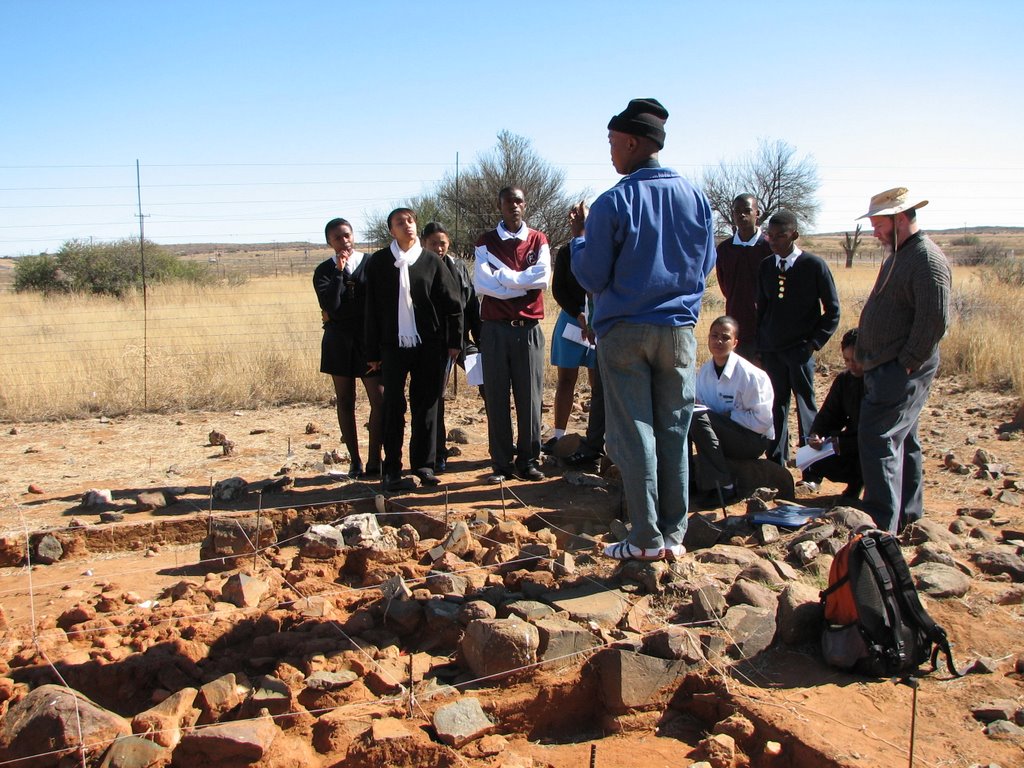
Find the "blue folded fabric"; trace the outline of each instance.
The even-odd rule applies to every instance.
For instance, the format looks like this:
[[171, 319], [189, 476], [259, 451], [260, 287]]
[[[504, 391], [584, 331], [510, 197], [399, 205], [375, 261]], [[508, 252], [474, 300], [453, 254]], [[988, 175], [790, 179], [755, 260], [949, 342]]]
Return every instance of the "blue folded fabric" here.
[[809, 508], [791, 505], [784, 505], [767, 510], [747, 514], [748, 519], [755, 524], [766, 524], [794, 528], [798, 528], [806, 524], [811, 520], [821, 516], [826, 512], [823, 508]]

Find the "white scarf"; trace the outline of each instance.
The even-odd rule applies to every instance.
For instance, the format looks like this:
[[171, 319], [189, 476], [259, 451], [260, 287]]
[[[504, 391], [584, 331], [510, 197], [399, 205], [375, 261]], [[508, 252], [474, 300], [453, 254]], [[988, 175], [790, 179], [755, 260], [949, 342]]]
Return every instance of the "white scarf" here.
[[419, 345], [421, 340], [417, 330], [411, 294], [409, 270], [409, 266], [416, 262], [423, 250], [417, 237], [408, 251], [402, 251], [394, 239], [390, 246], [391, 253], [395, 258], [395, 266], [399, 271], [398, 322], [398, 338], [399, 346], [405, 348], [411, 348]]

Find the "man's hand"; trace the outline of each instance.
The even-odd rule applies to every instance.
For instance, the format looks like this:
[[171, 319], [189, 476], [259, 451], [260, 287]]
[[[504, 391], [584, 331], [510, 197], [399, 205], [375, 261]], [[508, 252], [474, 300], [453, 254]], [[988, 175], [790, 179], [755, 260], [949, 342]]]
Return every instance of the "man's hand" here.
[[572, 237], [579, 237], [584, 234], [585, 226], [585, 220], [589, 210], [585, 202], [581, 201], [572, 207], [569, 212], [569, 224]]
[[461, 353], [461, 349], [457, 348], [448, 348], [448, 356], [453, 362], [457, 360]]
[[328, 312], [324, 310], [321, 310], [322, 321], [327, 323], [330, 319]]
[[367, 364], [368, 368], [368, 372], [378, 372], [381, 368], [381, 361], [368, 361]]

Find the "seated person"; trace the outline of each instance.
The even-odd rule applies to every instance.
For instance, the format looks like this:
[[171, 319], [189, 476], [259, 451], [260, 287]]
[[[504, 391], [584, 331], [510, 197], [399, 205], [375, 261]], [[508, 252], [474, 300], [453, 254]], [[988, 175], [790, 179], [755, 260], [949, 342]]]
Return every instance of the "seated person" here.
[[864, 393], [863, 367], [856, 361], [855, 352], [858, 330], [852, 328], [842, 337], [841, 344], [843, 358], [847, 369], [835, 378], [821, 408], [813, 421], [807, 443], [812, 447], [818, 449], [830, 442], [836, 454], [814, 462], [803, 471], [803, 483], [815, 491], [822, 478], [848, 483], [842, 495], [851, 498], [859, 498], [863, 485], [858, 448], [858, 425], [861, 403]]
[[712, 358], [699, 369], [696, 381], [696, 403], [688, 436], [696, 448], [696, 486], [704, 494], [700, 502], [725, 504], [737, 497], [735, 482], [726, 459], [756, 459], [764, 454], [775, 434], [772, 410], [774, 395], [768, 375], [734, 351], [739, 343], [739, 328], [736, 320], [727, 315], [716, 318], [710, 327], [708, 343]]

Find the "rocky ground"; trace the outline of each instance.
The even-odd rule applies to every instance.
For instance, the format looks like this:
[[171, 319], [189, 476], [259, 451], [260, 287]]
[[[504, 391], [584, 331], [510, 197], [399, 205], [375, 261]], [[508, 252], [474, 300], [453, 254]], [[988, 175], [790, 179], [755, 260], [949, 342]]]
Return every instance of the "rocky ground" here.
[[486, 428], [476, 400], [464, 394], [449, 406], [449, 427], [463, 431], [442, 486], [383, 499], [372, 485], [342, 478], [347, 463], [323, 463], [339, 446], [331, 408], [308, 406], [239, 413], [195, 413], [5, 426], [0, 437], [0, 517], [0, 765], [199, 766], [686, 766], [891, 766], [908, 764], [916, 699], [915, 766], [1024, 765], [1024, 632], [1024, 510], [1019, 402], [944, 379], [937, 384], [921, 427], [927, 460], [926, 521], [902, 541], [929, 611], [948, 630], [963, 678], [941, 667], [912, 684], [847, 675], [824, 666], [818, 648], [817, 595], [857, 513], [837, 505], [838, 485], [797, 500], [822, 510], [821, 520], [795, 533], [747, 523], [747, 500], [691, 518], [688, 555], [674, 563], [618, 565], [595, 555], [596, 544], [615, 535], [621, 505], [614, 468], [580, 475], [549, 463], [545, 482], [486, 486]]

